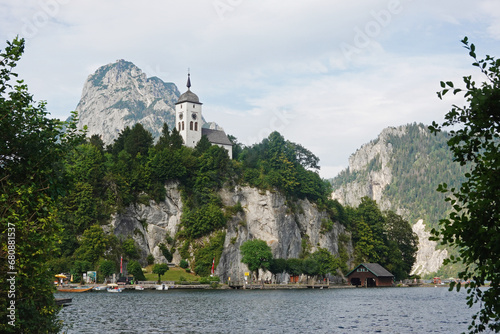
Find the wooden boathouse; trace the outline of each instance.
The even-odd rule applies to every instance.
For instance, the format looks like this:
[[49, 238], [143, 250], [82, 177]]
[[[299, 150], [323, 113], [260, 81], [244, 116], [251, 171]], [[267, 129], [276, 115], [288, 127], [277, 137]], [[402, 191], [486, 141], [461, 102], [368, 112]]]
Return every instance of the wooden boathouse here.
[[378, 263], [364, 263], [360, 264], [350, 272], [347, 274], [348, 282], [351, 285], [369, 287], [380, 287], [393, 286], [394, 282], [394, 275], [392, 274]]

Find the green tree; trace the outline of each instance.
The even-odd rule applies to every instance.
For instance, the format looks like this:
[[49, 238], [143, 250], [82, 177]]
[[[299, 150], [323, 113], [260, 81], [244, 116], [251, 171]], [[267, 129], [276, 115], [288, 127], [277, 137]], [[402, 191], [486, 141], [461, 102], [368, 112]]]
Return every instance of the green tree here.
[[311, 253], [311, 258], [317, 262], [318, 266], [317, 274], [323, 277], [330, 273], [335, 275], [337, 270], [340, 266], [339, 259], [330, 253], [326, 248], [320, 248], [312, 254]]
[[101, 227], [97, 225], [93, 225], [83, 233], [82, 239], [79, 247], [75, 252], [75, 257], [78, 259], [87, 261], [95, 265], [99, 259], [99, 258], [103, 257], [105, 252], [107, 251], [111, 244], [110, 238], [104, 234], [104, 232]]
[[418, 236], [413, 231], [411, 226], [408, 221], [401, 216], [392, 211], [388, 211], [384, 213], [385, 217], [385, 229], [389, 245], [390, 258], [387, 265], [387, 269], [394, 274], [397, 280], [406, 279], [409, 275], [416, 259], [416, 255], [418, 248]]
[[278, 259], [272, 258], [274, 259], [271, 259], [268, 270], [275, 276], [275, 280], [277, 275], [283, 273], [286, 269], [286, 259], [280, 258], [276, 258]]
[[116, 271], [116, 265], [114, 261], [106, 260], [101, 260], [99, 264], [99, 270], [105, 279], [110, 276], [114, 274]]
[[[471, 333], [478, 333], [488, 328], [496, 332], [500, 331], [500, 210], [499, 192], [500, 182], [500, 60], [487, 55], [485, 59], [478, 60], [476, 54], [474, 45], [466, 37], [461, 41], [474, 61], [473, 66], [478, 67], [485, 77], [485, 81], [478, 87], [470, 75], [463, 78], [465, 89], [455, 87], [452, 81], [441, 82], [442, 91], [438, 92], [438, 97], [442, 98], [450, 89], [454, 94], [463, 93], [468, 105], [461, 107], [454, 105], [445, 116], [445, 121], [439, 126], [435, 121], [429, 129], [434, 133], [441, 131], [442, 127], [453, 127], [448, 141], [448, 145], [456, 160], [463, 166], [472, 163], [471, 171], [465, 174], [466, 179], [459, 188], [449, 188], [445, 183], [438, 186], [438, 191], [448, 194], [446, 200], [454, 208], [449, 217], [440, 221], [441, 228], [432, 230], [435, 240], [441, 240], [442, 244], [457, 248], [458, 256], [447, 259], [446, 263], [465, 263], [465, 269], [458, 274], [459, 278], [471, 281], [465, 285], [468, 293], [467, 304], [471, 306], [478, 301], [481, 305], [480, 311], [474, 315], [469, 329]], [[479, 288], [490, 280], [490, 287], [486, 291]], [[456, 288], [460, 289], [461, 285], [457, 283]], [[455, 288], [452, 282], [450, 289]]]
[[135, 242], [131, 236], [130, 236], [122, 242], [122, 249], [124, 253], [128, 259], [138, 259], [139, 255], [137, 247]]
[[320, 267], [318, 263], [315, 258], [309, 257], [305, 259], [304, 258], [302, 265], [302, 269], [303, 273], [307, 275], [308, 278], [311, 277], [315, 276], [319, 274]]
[[128, 273], [133, 275], [134, 277], [134, 281], [145, 281], [146, 279], [142, 270], [142, 268], [138, 261], [132, 260], [133, 261], [129, 261], [127, 265], [127, 269]]
[[250, 240], [245, 242], [240, 246], [240, 250], [242, 255], [242, 263], [244, 263], [248, 266], [249, 270], [254, 272], [258, 281], [259, 278], [259, 268], [265, 271], [268, 270], [272, 256], [271, 248], [267, 244], [265, 241], [258, 239]]
[[169, 269], [168, 265], [165, 263], [161, 263], [163, 264], [155, 264], [153, 267], [152, 271], [154, 274], [158, 274], [158, 284], [161, 284], [161, 276], [166, 273]]
[[[84, 137], [77, 135], [75, 120], [66, 125], [66, 133], [62, 131], [63, 122], [48, 117], [44, 102], [36, 103], [22, 80], [11, 82], [18, 75], [12, 72], [24, 50], [24, 40], [16, 38], [11, 42], [8, 41], [5, 50], [0, 52], [0, 269], [0, 315], [2, 319], [0, 323], [0, 333], [25, 333], [56, 332], [61, 328], [57, 316], [58, 308], [55, 304], [53, 293], [53, 276], [49, 269], [50, 260], [57, 256], [61, 232], [61, 226], [57, 221], [56, 203], [64, 192], [64, 181], [61, 177], [63, 156]], [[15, 280], [15, 296], [7, 296], [11, 280]], [[11, 306], [11, 302], [15, 302], [15, 311], [11, 318], [6, 317], [11, 314], [7, 308]], [[9, 271], [17, 274], [5, 275]]]
[[302, 259], [294, 258], [290, 258], [288, 259], [287, 260], [287, 264], [286, 269], [287, 273], [291, 275], [292, 276], [297, 276], [302, 274], [303, 272], [303, 261]]

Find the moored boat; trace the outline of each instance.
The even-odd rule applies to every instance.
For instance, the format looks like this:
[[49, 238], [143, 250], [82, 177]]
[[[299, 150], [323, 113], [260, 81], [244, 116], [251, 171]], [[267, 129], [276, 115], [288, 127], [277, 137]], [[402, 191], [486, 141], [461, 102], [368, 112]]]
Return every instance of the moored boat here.
[[135, 290], [139, 290], [140, 291], [144, 290], [144, 287], [139, 285], [137, 285], [136, 287], [135, 285]]
[[123, 291], [123, 288], [119, 288], [117, 284], [113, 283], [112, 284], [108, 284], [107, 292], [114, 292], [112, 293], [121, 292]]
[[71, 286], [63, 287], [65, 286], [61, 286], [57, 287], [57, 289], [58, 292], [84, 292], [92, 290], [92, 287], [85, 286], [77, 287]]
[[154, 289], [159, 290], [168, 290], [168, 286], [166, 284], [162, 284], [155, 287], [157, 288]]

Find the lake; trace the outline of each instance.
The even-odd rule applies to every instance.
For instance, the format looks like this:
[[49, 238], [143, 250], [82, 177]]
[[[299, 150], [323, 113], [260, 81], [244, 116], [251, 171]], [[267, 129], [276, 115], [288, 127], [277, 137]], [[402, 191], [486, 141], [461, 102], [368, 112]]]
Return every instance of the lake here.
[[60, 311], [60, 319], [64, 321], [66, 333], [458, 333], [466, 331], [472, 315], [477, 309], [470, 309], [465, 305], [466, 292], [449, 291], [445, 288], [413, 288], [375, 288], [276, 290], [194, 290], [142, 291], [125, 291], [121, 293], [94, 292], [86, 293], [56, 293], [56, 298], [73, 298], [72, 304]]

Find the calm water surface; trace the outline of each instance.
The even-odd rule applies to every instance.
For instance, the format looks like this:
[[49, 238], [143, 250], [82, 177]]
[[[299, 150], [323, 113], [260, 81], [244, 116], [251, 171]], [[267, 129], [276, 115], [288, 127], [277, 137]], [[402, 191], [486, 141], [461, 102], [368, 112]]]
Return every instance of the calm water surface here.
[[60, 317], [65, 323], [65, 332], [70, 333], [458, 333], [466, 331], [471, 316], [477, 309], [471, 310], [466, 305], [464, 292], [449, 292], [447, 288], [355, 288], [349, 289], [302, 290], [211, 290], [127, 291], [120, 293], [94, 292], [90, 293], [57, 293], [55, 298], [73, 298], [72, 304], [60, 311]]

